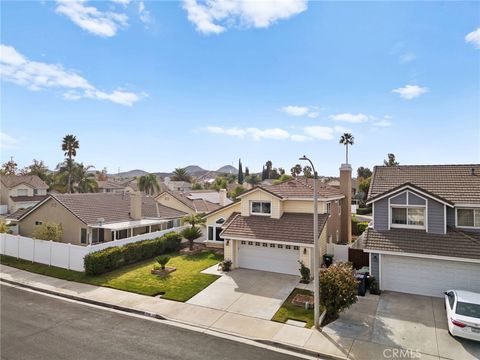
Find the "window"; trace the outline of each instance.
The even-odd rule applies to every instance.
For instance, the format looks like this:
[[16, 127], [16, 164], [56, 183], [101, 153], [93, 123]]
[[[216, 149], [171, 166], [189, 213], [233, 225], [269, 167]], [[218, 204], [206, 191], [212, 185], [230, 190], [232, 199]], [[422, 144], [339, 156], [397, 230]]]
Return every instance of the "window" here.
[[339, 240], [339, 230], [336, 230], [336, 241], [338, 244]]
[[241, 244], [244, 245], [246, 244], [246, 241], [241, 241]]
[[326, 212], [327, 214], [331, 214], [331, 204], [332, 203], [328, 202], [326, 204]]
[[295, 250], [299, 250], [299, 246], [294, 246], [293, 249]]
[[338, 200], [338, 215], [341, 215], [342, 211], [341, 204], [341, 200]]
[[83, 228], [81, 228], [81, 239], [80, 239], [82, 244], [86, 244], [87, 242], [87, 229]]
[[36, 196], [34, 195], [38, 195], [38, 190], [36, 189], [33, 190], [33, 195]]
[[271, 202], [257, 201], [252, 201], [251, 204], [251, 214], [260, 215], [270, 215], [271, 213]]
[[42, 221], [35, 221], [35, 225], [38, 226], [38, 225], [42, 225]]
[[456, 314], [473, 318], [480, 318], [480, 304], [461, 302], [457, 302], [456, 310]]
[[284, 248], [282, 247], [284, 246], [279, 244], [277, 247], [280, 249]]
[[267, 243], [263, 243], [262, 245], [263, 247], [267, 247], [269, 245]]
[[252, 241], [248, 241], [248, 245], [253, 245], [253, 242]]
[[17, 196], [28, 196], [28, 189], [17, 189]]
[[275, 248], [275, 244], [270, 244], [271, 249], [272, 248]]
[[457, 226], [462, 227], [480, 227], [480, 208], [476, 209], [472, 208], [469, 209], [465, 208], [461, 208], [457, 209]]
[[421, 207], [392, 207], [391, 212], [391, 223], [392, 227], [410, 227], [425, 228], [425, 208]]
[[221, 238], [220, 234], [222, 230], [222, 228], [220, 227], [212, 226], [208, 226], [208, 240], [211, 241], [222, 241], [225, 239]]
[[255, 246], [260, 246], [260, 243], [259, 242], [255, 242]]
[[127, 238], [128, 236], [128, 229], [124, 229], [122, 230], [117, 230], [116, 233], [116, 237], [117, 241], [119, 239]]
[[290, 245], [286, 245], [285, 248], [287, 249], [291, 249], [291, 246]]

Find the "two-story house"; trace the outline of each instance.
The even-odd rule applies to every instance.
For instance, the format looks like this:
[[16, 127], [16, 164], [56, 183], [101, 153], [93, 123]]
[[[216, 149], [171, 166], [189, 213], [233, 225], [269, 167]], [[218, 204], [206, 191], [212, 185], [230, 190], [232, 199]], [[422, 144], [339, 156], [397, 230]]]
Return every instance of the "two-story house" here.
[[[213, 211], [206, 215], [207, 237], [207, 246], [219, 246], [224, 248], [224, 258], [232, 261], [232, 268], [244, 268], [289, 274], [299, 275], [299, 261], [303, 261], [306, 266], [310, 268], [313, 260], [313, 179], [294, 179], [275, 185], [264, 185], [256, 187], [238, 196], [236, 202]], [[320, 257], [326, 253], [327, 242], [348, 243], [351, 238], [350, 217], [350, 192], [351, 170], [350, 166], [345, 166], [344, 171], [346, 194], [339, 189], [329, 186], [318, 181], [317, 188], [319, 209], [318, 222], [318, 230], [321, 252]]]
[[156, 201], [163, 205], [171, 207], [189, 214], [196, 213], [207, 213], [216, 210], [221, 207], [231, 204], [233, 202], [227, 196], [227, 189], [220, 189], [219, 191], [213, 190], [192, 190], [184, 192], [167, 190], [160, 193], [155, 197]]
[[371, 272], [379, 281], [380, 289], [424, 295], [441, 296], [445, 290], [456, 289], [480, 292], [480, 165], [442, 165], [375, 167], [370, 187], [368, 203], [373, 206], [373, 226], [364, 233], [363, 240], [364, 251], [369, 253]]
[[0, 214], [12, 214], [18, 210], [28, 208], [47, 198], [47, 192], [48, 188], [47, 184], [36, 175], [1, 175], [0, 180], [1, 184], [0, 189]]

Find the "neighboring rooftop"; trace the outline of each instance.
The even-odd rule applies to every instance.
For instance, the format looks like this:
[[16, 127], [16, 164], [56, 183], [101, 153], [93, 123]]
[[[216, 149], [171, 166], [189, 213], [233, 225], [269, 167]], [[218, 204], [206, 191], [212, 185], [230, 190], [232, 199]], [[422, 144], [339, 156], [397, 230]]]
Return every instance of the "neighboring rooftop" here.
[[101, 180], [97, 180], [97, 184], [99, 189], [116, 189], [120, 190], [125, 188], [125, 185], [112, 181], [108, 180], [105, 181]]
[[[303, 179], [292, 179], [276, 185], [263, 185], [260, 187], [276, 195], [281, 198], [298, 198], [313, 199], [313, 191], [314, 179], [301, 178]], [[318, 180], [317, 181], [317, 193], [320, 198], [329, 198], [344, 197], [344, 194], [337, 188], [325, 184]]]
[[16, 186], [21, 184], [25, 184], [33, 188], [38, 189], [43, 189], [47, 190], [48, 188], [47, 184], [36, 175], [1, 175], [0, 180], [3, 185], [8, 188], [12, 188]]
[[[277, 241], [297, 243], [313, 244], [313, 217], [311, 213], [284, 213], [280, 219], [260, 216], [243, 216], [239, 213], [233, 213], [226, 221], [221, 234], [222, 238], [240, 238]], [[318, 225], [320, 235], [328, 218], [328, 214], [319, 214], [318, 219]]]
[[[220, 204], [220, 195], [218, 191], [212, 190], [199, 190], [197, 191], [190, 191], [186, 192], [174, 191], [165, 191], [169, 194], [174, 197], [188, 207], [193, 210], [197, 212], [208, 212], [216, 210], [221, 207]], [[230, 204], [232, 201], [227, 198], [226, 200], [226, 204]]]
[[397, 187], [410, 183], [430, 193], [438, 196], [452, 203], [475, 204], [480, 204], [480, 164], [468, 164], [464, 165], [403, 165], [390, 167], [384, 166], [376, 166], [374, 170], [368, 198], [371, 199]]
[[44, 200], [49, 195], [35, 195], [33, 196], [10, 196], [11, 200], [15, 202], [38, 202]]
[[[133, 220], [130, 216], [130, 194], [100, 193], [84, 193], [82, 194], [58, 194], [50, 195], [51, 198], [55, 199], [72, 213], [86, 224], [91, 224], [96, 223], [99, 218], [103, 218], [105, 223], [128, 221]], [[151, 197], [147, 196], [143, 196], [142, 201], [142, 218], [171, 219], [180, 217], [185, 215], [185, 213], [160, 204]]]
[[419, 254], [476, 259], [480, 259], [480, 233], [469, 233], [448, 229], [447, 234], [434, 234], [419, 230], [405, 229], [391, 229], [387, 231], [379, 231], [369, 227], [363, 235], [363, 247], [368, 250], [396, 252], [410, 254]]

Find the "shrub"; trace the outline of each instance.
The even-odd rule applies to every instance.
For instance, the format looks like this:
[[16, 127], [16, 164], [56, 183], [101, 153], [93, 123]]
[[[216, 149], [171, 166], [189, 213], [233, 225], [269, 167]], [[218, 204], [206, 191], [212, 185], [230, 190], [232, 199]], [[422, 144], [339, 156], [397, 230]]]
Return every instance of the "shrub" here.
[[309, 268], [305, 266], [303, 261], [299, 261], [300, 265], [301, 266], [299, 270], [301, 275], [301, 282], [304, 283], [309, 283], [310, 281], [310, 270]]
[[193, 250], [194, 241], [202, 236], [202, 232], [200, 228], [196, 226], [192, 226], [192, 227], [185, 228], [181, 233], [182, 236], [189, 241], [189, 250]]
[[170, 260], [171, 259], [170, 256], [166, 255], [159, 255], [161, 256], [157, 256], [155, 259], [160, 265], [162, 270], [165, 270], [165, 266]]
[[350, 263], [334, 263], [330, 267], [321, 269], [320, 280], [320, 303], [325, 307], [328, 319], [336, 319], [341, 312], [349, 307], [357, 301], [357, 283], [353, 273], [353, 270]]
[[370, 207], [366, 207], [368, 208], [359, 208], [356, 210], [356, 214], [359, 215], [364, 215], [372, 213], [372, 208]]
[[174, 231], [155, 239], [137, 242], [118, 247], [118, 246], [109, 248], [91, 253], [85, 256], [84, 261], [85, 272], [90, 275], [98, 275], [115, 269], [126, 264], [130, 264], [141, 260], [146, 259], [169, 252], [173, 252], [179, 249], [182, 237]]
[[356, 224], [357, 228], [357, 232], [358, 234], [356, 235], [360, 235], [367, 229], [368, 225], [368, 222], [360, 222]]
[[378, 282], [375, 277], [371, 276], [370, 279], [370, 293], [376, 295], [380, 295], [381, 291], [380, 291]]
[[222, 271], [223, 271], [227, 272], [231, 270], [232, 262], [231, 260], [227, 259], [221, 262], [221, 264]]
[[47, 240], [60, 241], [63, 234], [63, 230], [61, 225], [55, 223], [47, 222], [36, 226], [32, 234], [32, 237], [38, 239], [43, 240]]

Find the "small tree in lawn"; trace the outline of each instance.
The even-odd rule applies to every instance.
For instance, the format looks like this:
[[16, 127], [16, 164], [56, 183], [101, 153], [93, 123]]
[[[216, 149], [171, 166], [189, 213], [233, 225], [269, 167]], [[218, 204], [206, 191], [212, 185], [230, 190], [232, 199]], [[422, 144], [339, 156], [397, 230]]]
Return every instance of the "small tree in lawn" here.
[[191, 227], [195, 227], [197, 225], [204, 225], [206, 222], [206, 218], [202, 215], [204, 214], [197, 213], [193, 213], [188, 215], [187, 215], [182, 218], [183, 223], [187, 223], [190, 224]]
[[32, 238], [43, 240], [47, 240], [60, 241], [63, 234], [63, 230], [61, 225], [47, 222], [36, 226], [32, 234]]
[[192, 227], [185, 228], [181, 233], [182, 237], [183, 237], [189, 241], [189, 250], [193, 250], [194, 241], [202, 236], [202, 232], [200, 228], [196, 226], [192, 226]]
[[170, 256], [166, 255], [159, 255], [161, 256], [157, 256], [155, 259], [160, 265], [161, 266], [161, 270], [165, 270], [165, 267], [166, 265], [170, 260], [171, 259]]
[[336, 319], [341, 312], [349, 307], [357, 301], [357, 283], [353, 273], [351, 264], [347, 263], [334, 263], [329, 268], [321, 269], [320, 280], [320, 304], [325, 307], [327, 313], [327, 317], [330, 321]]

